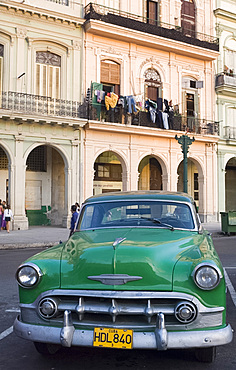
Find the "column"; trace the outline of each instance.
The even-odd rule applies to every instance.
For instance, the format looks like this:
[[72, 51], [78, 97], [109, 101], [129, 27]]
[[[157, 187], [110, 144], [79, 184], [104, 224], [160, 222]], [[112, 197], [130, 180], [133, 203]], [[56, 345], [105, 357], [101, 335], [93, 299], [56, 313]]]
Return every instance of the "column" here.
[[13, 210], [14, 218], [13, 226], [14, 230], [24, 230], [28, 229], [28, 219], [25, 213], [25, 176], [26, 166], [24, 163], [24, 157], [23, 153], [24, 153], [23, 147], [24, 141], [23, 137], [20, 135], [15, 137], [15, 149], [14, 166], [12, 167], [14, 174], [13, 176], [14, 182], [11, 189], [12, 194], [11, 195], [11, 199], [13, 200], [14, 208]]

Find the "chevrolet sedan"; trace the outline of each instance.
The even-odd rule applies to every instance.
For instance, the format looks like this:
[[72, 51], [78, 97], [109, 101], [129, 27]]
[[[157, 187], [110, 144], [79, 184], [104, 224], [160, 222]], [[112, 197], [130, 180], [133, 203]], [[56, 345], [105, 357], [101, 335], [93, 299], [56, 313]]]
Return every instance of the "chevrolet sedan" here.
[[214, 360], [216, 346], [224, 345], [232, 341], [232, 330], [226, 319], [226, 288], [222, 265], [214, 248], [211, 236], [201, 225], [194, 202], [187, 194], [151, 191], [109, 193], [89, 198], [83, 204], [75, 231], [68, 241], [35, 255], [22, 264], [16, 272], [16, 278], [19, 285], [20, 307], [21, 312], [14, 322], [14, 331], [19, 337], [33, 341], [36, 348], [41, 354], [53, 354], [62, 346], [68, 347], [75, 346], [104, 347], [126, 349], [151, 349], [160, 350], [193, 348], [199, 361], [210, 362]]

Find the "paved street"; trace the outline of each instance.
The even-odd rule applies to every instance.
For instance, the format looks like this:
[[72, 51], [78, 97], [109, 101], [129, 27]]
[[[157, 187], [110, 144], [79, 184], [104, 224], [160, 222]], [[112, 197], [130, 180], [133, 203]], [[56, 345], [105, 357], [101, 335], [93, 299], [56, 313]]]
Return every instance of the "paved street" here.
[[[89, 370], [134, 369], [169, 369], [185, 369], [189, 368], [199, 370], [203, 368], [218, 370], [232, 370], [236, 368], [235, 337], [231, 344], [217, 348], [217, 358], [214, 364], [204, 364], [196, 362], [193, 351], [186, 350], [161, 352], [151, 351], [132, 351], [101, 349], [86, 349], [81, 348], [65, 349], [50, 358], [44, 358], [37, 353], [32, 343], [18, 338], [12, 331], [12, 326], [18, 311], [18, 289], [14, 277], [17, 266], [27, 258], [43, 249], [35, 246], [36, 244], [46, 240], [51, 244], [59, 240], [66, 240], [68, 236], [68, 230], [56, 228], [32, 228], [32, 230], [11, 232], [8, 236], [1, 231], [1, 246], [8, 244], [10, 249], [0, 249], [0, 318], [0, 369], [15, 370], [19, 368], [41, 370], [54, 369], [58, 370], [77, 369]], [[227, 319], [231, 324], [236, 329], [236, 299], [235, 295], [236, 285], [236, 236], [221, 236], [219, 225], [208, 225], [207, 229], [213, 233], [215, 247], [221, 259], [227, 275], [228, 290], [227, 297]], [[18, 247], [24, 244], [25, 248]], [[17, 248], [13, 248], [14, 242]], [[29, 245], [34, 246], [29, 249]]]

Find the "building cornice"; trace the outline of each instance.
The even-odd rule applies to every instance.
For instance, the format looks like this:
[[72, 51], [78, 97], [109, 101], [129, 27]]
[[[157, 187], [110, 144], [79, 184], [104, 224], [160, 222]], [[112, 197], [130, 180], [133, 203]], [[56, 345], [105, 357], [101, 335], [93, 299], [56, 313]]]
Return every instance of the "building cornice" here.
[[[175, 135], [183, 135], [183, 131], [165, 130], [159, 128], [155, 128], [140, 126], [111, 123], [106, 122], [88, 121], [84, 128], [86, 131], [91, 130], [103, 132], [112, 132], [118, 134], [129, 134], [146, 136], [170, 139], [175, 139]], [[212, 143], [217, 143], [220, 137], [216, 135], [202, 135], [193, 133], [195, 134], [189, 134], [191, 137], [194, 136], [195, 140], [199, 142]]]
[[154, 49], [162, 50], [175, 53], [194, 58], [210, 61], [216, 60], [220, 52], [212, 50], [189, 44], [183, 42], [146, 33], [132, 29], [128, 29], [117, 25], [107, 23], [97, 20], [90, 20], [85, 22], [84, 27], [86, 33], [88, 33], [121, 41], [138, 44], [146, 47], [150, 47]]
[[40, 18], [44, 18], [51, 19], [55, 21], [59, 21], [63, 23], [70, 24], [68, 25], [72, 24], [77, 27], [83, 25], [84, 21], [84, 19], [75, 15], [73, 15], [63, 14], [59, 12], [41, 8], [29, 4], [21, 3], [13, 1], [6, 1], [2, 0], [4, 1], [0, 1], [0, 9], [4, 8], [7, 10], [14, 10], [17, 14], [17, 12], [22, 14], [31, 15], [31, 16], [36, 15]]
[[228, 19], [234, 21], [236, 20], [236, 14], [220, 8], [218, 8], [214, 10], [214, 13], [216, 17], [221, 17], [225, 19]]

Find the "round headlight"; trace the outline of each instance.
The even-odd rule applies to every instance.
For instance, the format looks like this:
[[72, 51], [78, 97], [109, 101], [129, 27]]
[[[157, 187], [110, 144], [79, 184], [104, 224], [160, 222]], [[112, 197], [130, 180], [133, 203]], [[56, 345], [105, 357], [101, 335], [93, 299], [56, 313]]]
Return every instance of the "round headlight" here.
[[197, 286], [202, 289], [205, 290], [209, 290], [213, 289], [219, 284], [220, 280], [222, 277], [222, 275], [218, 267], [210, 265], [204, 264], [200, 265], [198, 265], [195, 269], [193, 273], [194, 280]]
[[31, 263], [27, 264], [26, 264], [19, 267], [16, 273], [16, 278], [19, 285], [25, 288], [27, 288], [34, 287], [39, 281], [42, 275], [42, 273], [38, 266], [35, 265]]

